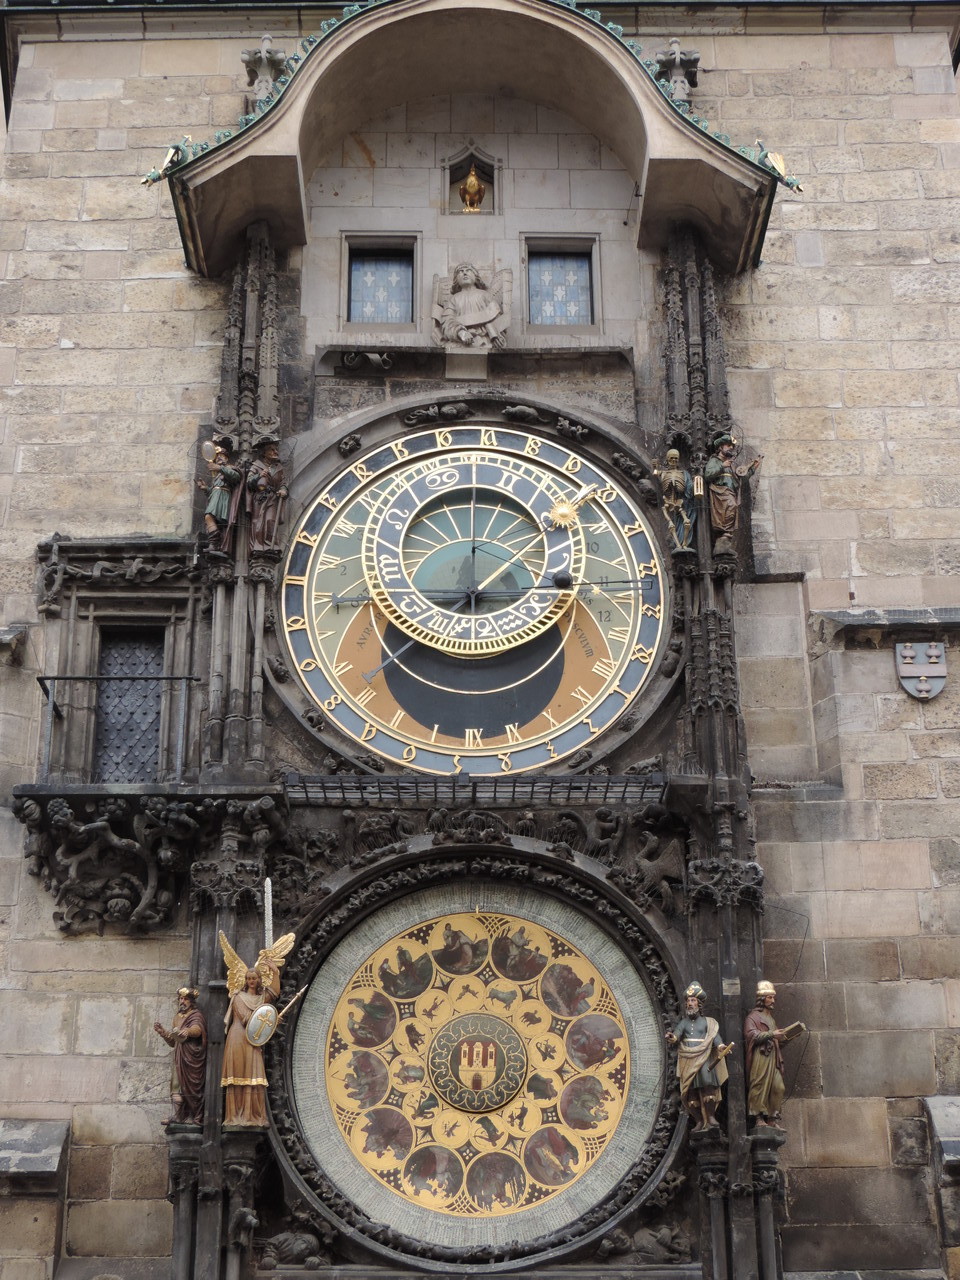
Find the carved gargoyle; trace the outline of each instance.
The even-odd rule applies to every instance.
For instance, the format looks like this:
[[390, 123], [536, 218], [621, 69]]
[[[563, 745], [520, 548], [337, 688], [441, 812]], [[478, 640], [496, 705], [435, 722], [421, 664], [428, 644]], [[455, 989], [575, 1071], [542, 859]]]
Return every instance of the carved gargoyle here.
[[[99, 800], [89, 820], [81, 821], [65, 798], [54, 797], [47, 801], [45, 819], [42, 805], [30, 798], [17, 801], [14, 811], [30, 832], [26, 853], [29, 872], [38, 876], [46, 889], [55, 895], [54, 921], [63, 932], [76, 933], [93, 928], [102, 933], [107, 923], [120, 925], [130, 932], [146, 932], [170, 921], [175, 895], [174, 874], [185, 867], [198, 825], [192, 816], [199, 810], [191, 804], [169, 805], [158, 797], [143, 800], [144, 811], [131, 817], [127, 801], [116, 797]], [[131, 832], [134, 838], [120, 832]]]
[[290, 1216], [288, 1228], [265, 1240], [259, 1266], [261, 1270], [274, 1270], [280, 1265], [302, 1266], [311, 1269], [328, 1264], [331, 1260], [330, 1249], [337, 1235], [327, 1224], [315, 1223], [303, 1213], [294, 1211]]
[[639, 844], [636, 848], [625, 847], [610, 877], [641, 906], [648, 906], [655, 900], [665, 914], [673, 914], [677, 908], [677, 888], [684, 881], [685, 865], [685, 841], [682, 833], [675, 828], [666, 809], [661, 804], [650, 804], [632, 817], [632, 824], [640, 829]]
[[598, 1261], [614, 1260], [620, 1264], [680, 1263], [691, 1261], [692, 1251], [690, 1242], [678, 1226], [663, 1225], [658, 1227], [641, 1227], [632, 1232], [618, 1227], [602, 1240], [597, 1252]]

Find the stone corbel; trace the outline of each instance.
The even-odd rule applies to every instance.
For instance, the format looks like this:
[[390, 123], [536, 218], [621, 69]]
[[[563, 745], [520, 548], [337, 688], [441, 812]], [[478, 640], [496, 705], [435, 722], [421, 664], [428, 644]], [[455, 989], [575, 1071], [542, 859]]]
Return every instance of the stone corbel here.
[[28, 632], [27, 625], [15, 625], [0, 628], [0, 665], [18, 667], [22, 666], [23, 656], [23, 650]]
[[172, 923], [189, 875], [191, 899], [197, 911], [207, 902], [235, 904], [246, 892], [261, 907], [264, 858], [269, 847], [286, 837], [286, 815], [270, 796], [230, 800], [211, 796], [181, 799], [174, 795], [152, 794], [135, 798], [90, 788], [54, 793], [48, 788], [22, 787], [13, 802], [14, 813], [27, 829], [24, 853], [28, 874], [35, 876], [54, 899], [53, 921], [68, 936], [93, 930], [102, 935], [108, 927], [135, 937], [154, 932]]

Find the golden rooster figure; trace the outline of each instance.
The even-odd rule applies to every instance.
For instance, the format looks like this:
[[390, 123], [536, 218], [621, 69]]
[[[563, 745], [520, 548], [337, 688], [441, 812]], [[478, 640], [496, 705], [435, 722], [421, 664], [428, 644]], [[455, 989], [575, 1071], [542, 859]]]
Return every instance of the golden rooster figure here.
[[464, 206], [462, 211], [466, 213], [478, 213], [486, 192], [486, 187], [477, 174], [475, 164], [471, 163], [470, 169], [466, 178], [459, 186], [459, 196]]
[[265, 1090], [267, 1083], [262, 1049], [249, 1041], [246, 1035], [247, 1024], [255, 1011], [265, 1003], [275, 1003], [280, 993], [280, 970], [295, 941], [295, 933], [285, 934], [269, 947], [262, 949], [254, 966], [249, 968], [238, 955], [221, 930], [219, 937], [226, 967], [229, 1002], [224, 1021], [226, 1034], [221, 1084], [225, 1089], [224, 1126], [261, 1128], [268, 1127]]

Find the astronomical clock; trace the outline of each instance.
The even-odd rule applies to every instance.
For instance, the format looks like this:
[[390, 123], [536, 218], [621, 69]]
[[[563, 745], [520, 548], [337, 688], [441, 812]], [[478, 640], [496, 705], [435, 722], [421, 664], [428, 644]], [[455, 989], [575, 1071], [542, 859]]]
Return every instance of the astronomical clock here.
[[458, 423], [410, 433], [359, 454], [316, 491], [298, 522], [284, 566], [281, 625], [304, 692], [330, 726], [354, 747], [397, 767], [427, 774], [488, 776], [542, 770], [603, 744], [604, 736], [637, 701], [655, 666], [667, 609], [663, 568], [650, 527], [620, 475], [563, 439], [536, 434], [501, 421]]
[[[679, 1140], [676, 1094], [669, 1088], [662, 1005], [679, 980], [657, 933], [605, 879], [628, 819], [624, 810], [590, 810], [595, 839], [568, 803], [540, 826], [533, 789], [568, 784], [589, 763], [588, 784], [603, 788], [611, 770], [597, 764], [636, 732], [671, 685], [658, 670], [670, 626], [669, 586], [641, 470], [595, 428], [546, 429], [535, 410], [482, 400], [418, 411], [384, 422], [303, 469], [282, 567], [278, 629], [293, 673], [281, 694], [347, 763], [338, 772], [397, 778], [404, 796], [387, 816], [352, 814], [354, 859], [297, 929], [304, 997], [277, 1041], [284, 1046], [271, 1086], [281, 1153], [300, 1192], [342, 1232], [386, 1261], [433, 1269], [585, 1255], [657, 1185]], [[463, 815], [442, 797], [461, 783], [483, 789], [489, 807]], [[421, 791], [437, 799], [415, 815]]]
[[574, 1239], [615, 1212], [624, 1190], [649, 1180], [665, 1151], [652, 1134], [662, 1111], [665, 1050], [649, 969], [638, 968], [618, 941], [569, 901], [514, 880], [519, 861], [501, 881], [493, 864], [477, 865], [457, 882], [440, 882], [383, 904], [328, 952], [309, 987], [289, 1050], [288, 1078], [300, 1141], [295, 1151], [307, 1187], [336, 1188], [339, 1204], [350, 1204], [349, 1221], [371, 1240], [401, 1253], [416, 1250], [438, 1260], [460, 1260], [468, 1251], [514, 1248], [522, 1255], [556, 1248], [562, 1235]]

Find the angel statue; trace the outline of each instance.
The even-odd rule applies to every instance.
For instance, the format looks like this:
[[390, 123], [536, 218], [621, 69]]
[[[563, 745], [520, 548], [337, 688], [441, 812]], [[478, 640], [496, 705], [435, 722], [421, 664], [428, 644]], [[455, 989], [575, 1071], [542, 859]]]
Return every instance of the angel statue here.
[[510, 298], [512, 290], [512, 276], [508, 270], [496, 271], [488, 288], [476, 267], [463, 261], [455, 266], [452, 276], [436, 280], [433, 316], [435, 323], [435, 336], [438, 342], [479, 349], [502, 348], [505, 344], [509, 324]]
[[223, 1126], [265, 1128], [267, 1124], [265, 1089], [267, 1085], [262, 1047], [263, 1037], [252, 1038], [247, 1031], [254, 1014], [266, 1004], [274, 1005], [280, 994], [280, 970], [295, 941], [295, 933], [285, 934], [270, 946], [261, 949], [255, 966], [249, 968], [238, 955], [221, 930], [219, 937], [226, 967], [229, 1002], [224, 1021], [226, 1036], [223, 1059], [221, 1085], [226, 1089]]

